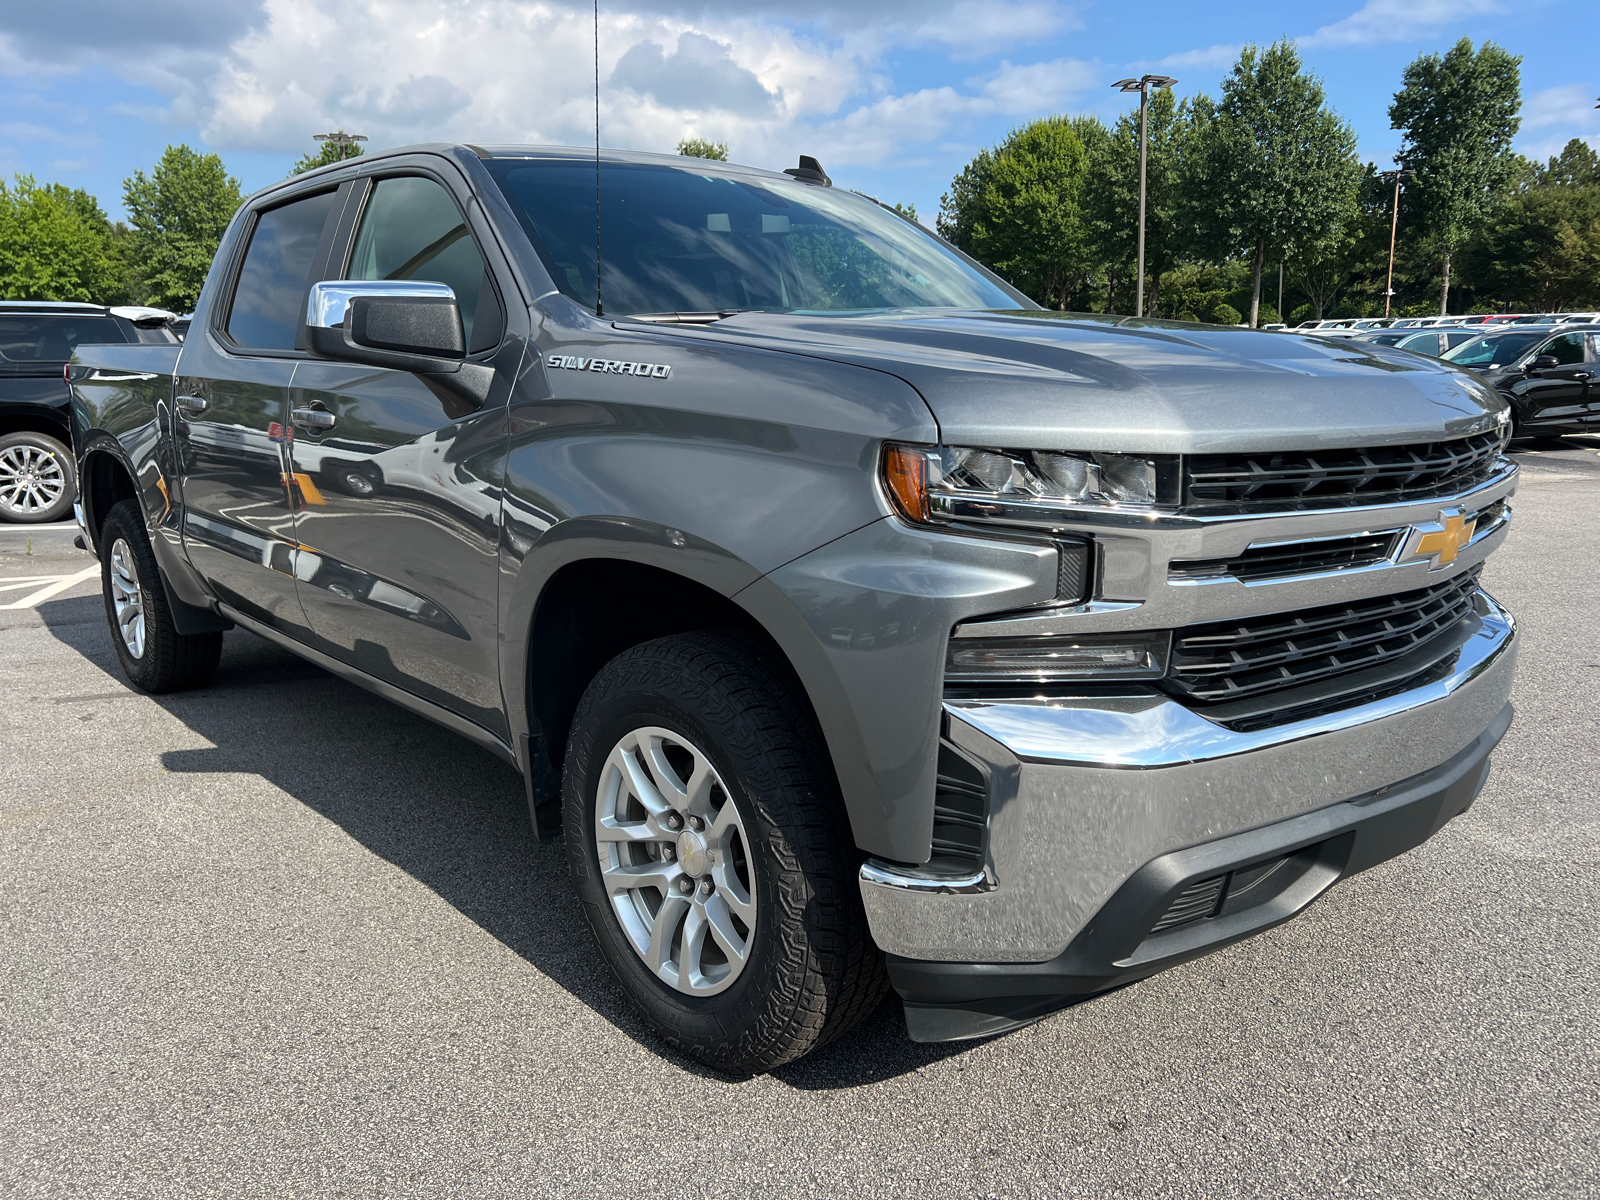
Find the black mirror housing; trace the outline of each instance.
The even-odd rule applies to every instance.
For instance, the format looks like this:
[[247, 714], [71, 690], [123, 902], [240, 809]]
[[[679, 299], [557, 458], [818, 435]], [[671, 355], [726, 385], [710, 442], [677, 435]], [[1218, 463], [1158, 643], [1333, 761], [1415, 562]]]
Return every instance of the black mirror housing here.
[[1547, 370], [1561, 366], [1559, 359], [1553, 354], [1542, 354], [1535, 357], [1529, 365], [1529, 370]]
[[453, 293], [444, 285], [377, 281], [324, 281], [313, 285], [307, 313], [307, 346], [314, 354], [336, 360], [413, 373], [439, 397], [452, 417], [461, 417], [484, 406], [494, 376], [490, 366], [465, 361], [467, 346], [459, 307]]

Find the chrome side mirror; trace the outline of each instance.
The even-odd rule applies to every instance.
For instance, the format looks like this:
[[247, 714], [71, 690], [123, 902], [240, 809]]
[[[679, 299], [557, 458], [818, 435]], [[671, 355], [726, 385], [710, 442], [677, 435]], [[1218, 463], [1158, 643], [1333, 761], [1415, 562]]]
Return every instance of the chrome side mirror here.
[[388, 281], [322, 281], [311, 285], [306, 316], [307, 345], [313, 353], [330, 359], [414, 373], [444, 401], [454, 416], [483, 406], [494, 374], [487, 365], [464, 362], [467, 346], [460, 311], [452, 288], [437, 282], [392, 280]]

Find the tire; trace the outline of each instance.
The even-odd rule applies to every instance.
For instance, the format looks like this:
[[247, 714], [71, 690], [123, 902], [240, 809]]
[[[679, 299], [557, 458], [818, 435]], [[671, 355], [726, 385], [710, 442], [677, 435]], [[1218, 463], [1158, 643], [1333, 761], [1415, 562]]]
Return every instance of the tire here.
[[[871, 939], [856, 880], [859, 863], [834, 773], [816, 722], [787, 666], [759, 638], [736, 632], [696, 632], [647, 642], [617, 656], [594, 677], [578, 705], [566, 751], [563, 790], [565, 841], [573, 881], [601, 954], [630, 998], [667, 1044], [720, 1071], [745, 1075], [770, 1070], [829, 1042], [872, 1012], [888, 989], [883, 957]], [[657, 883], [630, 889], [615, 887], [629, 866]], [[672, 808], [655, 799], [653, 812], [640, 802], [649, 787], [668, 793]], [[689, 897], [677, 889], [698, 877]], [[683, 799], [698, 778], [707, 783]], [[743, 945], [742, 959], [724, 947]]]
[[59, 521], [70, 515], [77, 492], [74, 459], [69, 449], [56, 438], [38, 432], [24, 431], [0, 437], [0, 520], [29, 524]]
[[209, 681], [219, 661], [223, 635], [220, 631], [188, 636], [177, 632], [137, 500], [123, 500], [112, 507], [99, 533], [103, 595], [112, 641], [125, 674], [133, 685], [149, 693], [173, 692], [199, 686]]

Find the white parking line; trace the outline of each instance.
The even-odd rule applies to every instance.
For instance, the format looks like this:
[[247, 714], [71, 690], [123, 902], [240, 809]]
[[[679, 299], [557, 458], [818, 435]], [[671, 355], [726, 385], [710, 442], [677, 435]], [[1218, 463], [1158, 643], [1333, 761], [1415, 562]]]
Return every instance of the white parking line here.
[[75, 574], [37, 577], [21, 580], [9, 580], [0, 584], [0, 591], [13, 591], [33, 585], [36, 590], [16, 601], [0, 605], [0, 610], [31, 608], [101, 574], [101, 566], [97, 563]]

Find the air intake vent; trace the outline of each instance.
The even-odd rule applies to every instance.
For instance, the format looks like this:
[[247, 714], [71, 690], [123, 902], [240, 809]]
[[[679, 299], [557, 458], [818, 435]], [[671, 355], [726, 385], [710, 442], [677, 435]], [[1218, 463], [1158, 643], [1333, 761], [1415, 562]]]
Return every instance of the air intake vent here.
[[1152, 928], [1151, 933], [1159, 932], [1213, 916], [1219, 907], [1227, 880], [1228, 875], [1220, 875], [1192, 884], [1179, 894], [1162, 917]]
[[1057, 599], [1062, 602], [1077, 603], [1087, 599], [1089, 591], [1089, 543], [1081, 541], [1063, 541], [1058, 544], [1059, 555], [1058, 588]]
[[988, 781], [983, 772], [949, 744], [941, 741], [938, 762], [932, 849], [933, 865], [971, 872], [981, 870], [985, 864], [989, 797]]

